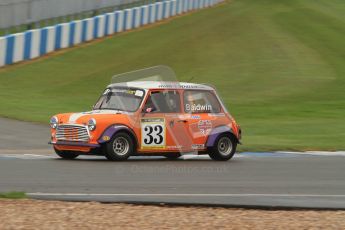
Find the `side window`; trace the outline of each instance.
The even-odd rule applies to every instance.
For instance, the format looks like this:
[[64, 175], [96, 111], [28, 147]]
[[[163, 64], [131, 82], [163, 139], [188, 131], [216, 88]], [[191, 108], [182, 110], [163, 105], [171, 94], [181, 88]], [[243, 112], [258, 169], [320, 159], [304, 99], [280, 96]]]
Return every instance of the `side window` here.
[[181, 112], [180, 103], [180, 97], [178, 92], [176, 91], [154, 91], [153, 93], [152, 91], [145, 105], [144, 110], [145, 112], [150, 113], [152, 112], [157, 113], [177, 113]]
[[220, 113], [221, 111], [220, 103], [216, 97], [213, 93], [209, 91], [188, 90], [184, 92], [184, 109], [186, 113]]

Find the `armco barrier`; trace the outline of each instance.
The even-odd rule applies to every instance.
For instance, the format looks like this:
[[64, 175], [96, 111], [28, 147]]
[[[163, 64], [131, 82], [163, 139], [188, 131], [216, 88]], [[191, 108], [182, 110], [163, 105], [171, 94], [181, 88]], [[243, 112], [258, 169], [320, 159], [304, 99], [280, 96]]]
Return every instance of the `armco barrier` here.
[[30, 30], [22, 33], [12, 34], [5, 37], [0, 37], [0, 67], [26, 60], [33, 59], [46, 54], [60, 49], [74, 46], [84, 42], [121, 32], [133, 29], [147, 24], [151, 24], [158, 21], [193, 10], [202, 9], [219, 3], [225, 0], [168, 0], [147, 5], [105, 14], [82, 20], [78, 20], [47, 27], [40, 29]]

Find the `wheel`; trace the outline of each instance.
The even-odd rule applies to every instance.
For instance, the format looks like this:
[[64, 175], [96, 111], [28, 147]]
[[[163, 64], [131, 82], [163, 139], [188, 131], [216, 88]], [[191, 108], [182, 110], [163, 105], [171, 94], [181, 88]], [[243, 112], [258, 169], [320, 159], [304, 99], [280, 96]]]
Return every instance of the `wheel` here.
[[128, 159], [128, 157], [132, 155], [134, 151], [134, 144], [132, 139], [127, 133], [121, 132], [122, 133], [115, 134], [111, 140], [106, 145], [106, 151], [105, 155], [108, 160], [115, 161], [120, 161]]
[[163, 156], [167, 158], [170, 160], [175, 160], [179, 158], [180, 156], [181, 158], [181, 154], [179, 153], [168, 153], [165, 155]]
[[59, 150], [55, 148], [54, 149], [56, 154], [63, 159], [67, 159], [70, 160], [74, 159], [80, 155], [72, 151], [65, 151]]
[[226, 161], [232, 158], [236, 151], [237, 143], [237, 142], [234, 136], [227, 134], [221, 134], [216, 140], [214, 146], [209, 149], [208, 152], [209, 156], [214, 160], [221, 161]]

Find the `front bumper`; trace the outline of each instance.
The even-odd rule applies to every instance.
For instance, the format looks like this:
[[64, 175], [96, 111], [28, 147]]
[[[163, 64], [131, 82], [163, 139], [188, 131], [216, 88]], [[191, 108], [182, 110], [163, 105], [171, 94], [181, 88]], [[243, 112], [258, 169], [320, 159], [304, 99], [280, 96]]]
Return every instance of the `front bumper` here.
[[84, 147], [95, 148], [102, 147], [98, 144], [94, 144], [79, 142], [64, 141], [60, 141], [54, 142], [51, 141], [47, 143], [49, 144], [63, 146], [75, 146]]

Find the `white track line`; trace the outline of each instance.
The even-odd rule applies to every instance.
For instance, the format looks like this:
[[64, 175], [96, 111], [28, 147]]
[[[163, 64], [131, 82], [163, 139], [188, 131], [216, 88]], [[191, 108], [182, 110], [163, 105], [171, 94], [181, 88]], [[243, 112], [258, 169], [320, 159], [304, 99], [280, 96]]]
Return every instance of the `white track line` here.
[[312, 151], [300, 152], [284, 151], [277, 151], [274, 153], [282, 154], [280, 153], [287, 154], [291, 154], [306, 155], [323, 156], [345, 156], [345, 151], [336, 151], [332, 152], [326, 151]]
[[56, 156], [50, 155], [52, 156], [45, 155], [29, 154], [0, 154], [0, 158], [11, 158], [27, 160], [38, 159], [50, 159], [57, 158]]
[[23, 154], [24, 156], [35, 157], [40, 157], [38, 158], [42, 157], [45, 158], [49, 157], [49, 158], [53, 156], [42, 155], [34, 154]]
[[189, 197], [241, 197], [324, 197], [345, 198], [345, 195], [339, 194], [328, 195], [322, 194], [186, 194], [132, 194], [102, 194], [98, 193], [94, 194], [80, 193], [49, 193], [35, 192], [33, 193], [27, 193], [27, 195], [32, 196], [120, 196], [124, 197], [125, 196], [143, 196], [147, 197], [164, 196], [180, 197], [184, 196]]

